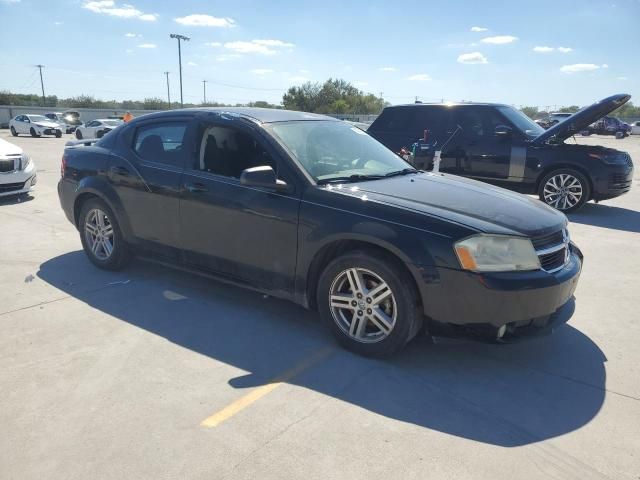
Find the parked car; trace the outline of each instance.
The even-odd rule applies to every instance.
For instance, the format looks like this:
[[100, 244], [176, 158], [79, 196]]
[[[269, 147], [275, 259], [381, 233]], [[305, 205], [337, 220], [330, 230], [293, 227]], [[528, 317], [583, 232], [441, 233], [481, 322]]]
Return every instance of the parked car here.
[[62, 135], [62, 130], [59, 124], [49, 119], [42, 115], [18, 115], [9, 121], [9, 125], [12, 136], [17, 136], [20, 134], [29, 134], [34, 137], [39, 137], [43, 135], [51, 135], [60, 138]]
[[[585, 129], [590, 123], [624, 104], [630, 99], [629, 95], [622, 94], [609, 97], [577, 112], [568, 119], [545, 130], [521, 112], [508, 105], [475, 103], [447, 104], [415, 104], [387, 107], [366, 132], [396, 152], [411, 145], [428, 129], [432, 141], [441, 145], [459, 125], [462, 131], [450, 141], [442, 155], [441, 171], [484, 181], [523, 193], [538, 194], [540, 199], [549, 205], [565, 212], [576, 211], [591, 199], [599, 201], [619, 196], [631, 190], [633, 175], [633, 164], [629, 154], [610, 148], [564, 143], [565, 139]], [[424, 168], [431, 168], [427, 161]]]
[[549, 128], [554, 125], [565, 120], [573, 115], [573, 113], [567, 112], [552, 112], [551, 114], [550, 112], [547, 122], [547, 127], [545, 128]]
[[599, 119], [587, 127], [585, 133], [590, 134], [610, 135], [614, 135], [618, 138], [623, 138], [631, 134], [631, 127], [627, 124], [614, 117], [606, 116]]
[[449, 332], [502, 341], [551, 328], [567, 319], [555, 312], [571, 299], [581, 271], [582, 253], [569, 239], [566, 216], [536, 200], [467, 178], [418, 171], [363, 131], [335, 118], [308, 113], [256, 108], [209, 108], [164, 111], [131, 120], [98, 141], [72, 141], [64, 151], [58, 193], [66, 217], [78, 228], [85, 253], [93, 264], [102, 269], [122, 269], [133, 255], [146, 255], [319, 310], [343, 346], [365, 355], [385, 355], [400, 349], [423, 328], [433, 335], [449, 326]]
[[37, 181], [36, 169], [34, 163], [27, 154], [23, 152], [22, 148], [0, 138], [0, 197], [25, 194], [29, 192], [35, 185]]
[[640, 121], [635, 121], [637, 122], [633, 122], [631, 126], [631, 131], [630, 133], [634, 135], [640, 135]]
[[[58, 123], [65, 133], [69, 134], [74, 132], [77, 126], [77, 124], [68, 123], [68, 122], [62, 112], [49, 112], [44, 114], [45, 117], [54, 122]], [[67, 120], [71, 117], [67, 116]]]
[[91, 121], [84, 125], [78, 126], [75, 133], [77, 139], [103, 138], [101, 137], [123, 123], [122, 121], [115, 119], [97, 119], [92, 121]]

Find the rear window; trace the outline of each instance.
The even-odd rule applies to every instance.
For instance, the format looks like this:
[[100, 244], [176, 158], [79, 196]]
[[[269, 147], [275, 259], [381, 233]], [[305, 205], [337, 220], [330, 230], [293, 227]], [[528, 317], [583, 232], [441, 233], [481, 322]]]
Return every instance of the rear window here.
[[139, 127], [136, 132], [133, 148], [140, 157], [148, 161], [170, 165], [178, 167], [182, 166], [182, 153], [183, 142], [187, 126], [186, 122], [174, 121], [176, 122], [156, 123]]
[[371, 131], [378, 131], [399, 132], [406, 131], [409, 127], [413, 118], [413, 107], [396, 107], [394, 108], [386, 108], [370, 127]]

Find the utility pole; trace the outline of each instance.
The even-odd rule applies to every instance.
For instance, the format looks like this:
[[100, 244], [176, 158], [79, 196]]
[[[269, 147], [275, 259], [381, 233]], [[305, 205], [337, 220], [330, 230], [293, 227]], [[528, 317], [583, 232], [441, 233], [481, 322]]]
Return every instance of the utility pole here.
[[179, 65], [179, 70], [180, 92], [180, 98], [181, 108], [183, 108], [183, 94], [182, 77], [181, 54], [181, 41], [189, 41], [190, 38], [182, 35], [176, 34], [170, 34], [170, 38], [174, 38], [178, 40]]
[[207, 80], [203, 80], [203, 104], [206, 104], [206, 86]]
[[165, 71], [164, 73], [166, 76], [167, 90], [168, 108], [169, 109], [171, 109], [170, 89], [169, 86], [169, 71]]
[[43, 81], [42, 68], [45, 66], [43, 65], [39, 64], [35, 66], [40, 69], [39, 70], [41, 83], [42, 95], [42, 106], [45, 106], [45, 96], [44, 85]]

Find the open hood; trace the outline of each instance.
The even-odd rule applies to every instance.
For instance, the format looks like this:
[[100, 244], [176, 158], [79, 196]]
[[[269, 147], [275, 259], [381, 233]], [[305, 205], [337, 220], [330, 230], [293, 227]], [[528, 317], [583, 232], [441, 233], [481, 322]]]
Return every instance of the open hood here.
[[577, 133], [585, 129], [591, 124], [624, 104], [630, 100], [631, 96], [627, 94], [617, 94], [606, 98], [589, 106], [583, 108], [566, 119], [556, 124], [537, 137], [533, 142], [535, 144], [541, 144], [552, 138], [560, 140], [564, 140]]

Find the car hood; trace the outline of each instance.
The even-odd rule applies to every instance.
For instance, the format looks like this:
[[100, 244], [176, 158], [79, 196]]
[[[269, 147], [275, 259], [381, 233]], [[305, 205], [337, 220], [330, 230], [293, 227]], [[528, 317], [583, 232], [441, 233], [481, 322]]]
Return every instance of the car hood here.
[[4, 140], [5, 139], [0, 139], [0, 155], [6, 156], [9, 155], [19, 155], [23, 153], [23, 149], [11, 143]]
[[533, 144], [542, 144], [553, 138], [560, 140], [564, 140], [585, 129], [591, 124], [624, 104], [630, 100], [631, 96], [627, 94], [617, 94], [606, 98], [589, 106], [583, 108], [569, 117], [551, 127], [533, 140]]
[[510, 234], [529, 236], [543, 235], [561, 229], [567, 222], [565, 215], [535, 199], [478, 181], [447, 174], [420, 173], [400, 177], [342, 185], [341, 188], [331, 187], [334, 191], [360, 197], [366, 196], [366, 200], [384, 203], [416, 211], [458, 223], [485, 233]]
[[42, 127], [49, 128], [58, 128], [60, 125], [58, 123], [51, 121], [42, 121], [40, 122], [35, 122], [35, 125]]

